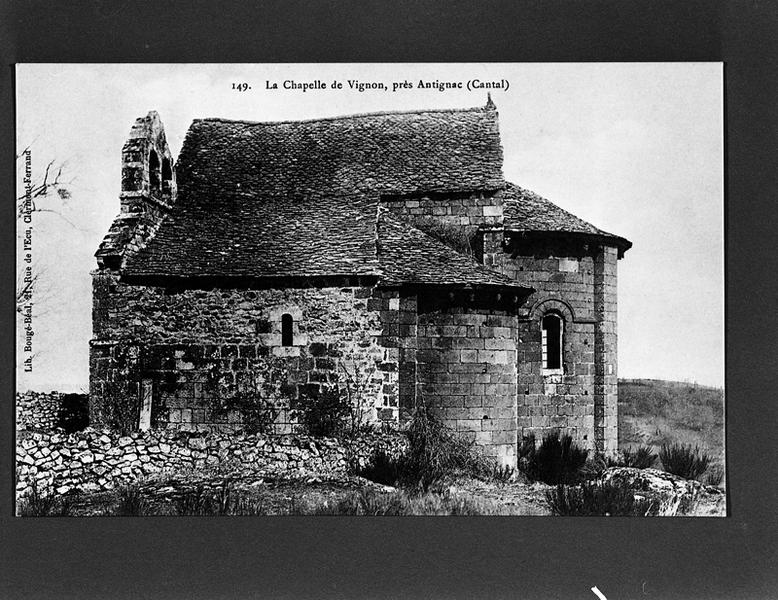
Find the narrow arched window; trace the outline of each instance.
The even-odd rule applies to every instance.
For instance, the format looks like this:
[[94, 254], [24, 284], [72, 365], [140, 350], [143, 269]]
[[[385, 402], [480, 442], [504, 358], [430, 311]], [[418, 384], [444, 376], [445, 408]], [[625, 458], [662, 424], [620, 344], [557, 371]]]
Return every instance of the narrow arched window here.
[[149, 154], [149, 185], [151, 191], [159, 191], [161, 186], [160, 171], [160, 162], [157, 153], [152, 149]]
[[282, 346], [293, 346], [293, 317], [289, 314], [283, 314], [281, 320], [281, 328]]
[[166, 157], [163, 157], [161, 170], [162, 184], [162, 191], [167, 194], [169, 194], [171, 190], [172, 174], [172, 168], [170, 159]]
[[560, 314], [553, 313], [548, 313], [542, 319], [542, 356], [543, 368], [548, 369], [562, 369], [563, 361], [563, 330], [564, 322]]

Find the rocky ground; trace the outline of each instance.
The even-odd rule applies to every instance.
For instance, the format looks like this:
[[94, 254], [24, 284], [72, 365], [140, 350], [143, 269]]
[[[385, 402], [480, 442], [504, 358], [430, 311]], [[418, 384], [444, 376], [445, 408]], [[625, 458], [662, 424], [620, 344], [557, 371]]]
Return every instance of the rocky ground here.
[[[334, 506], [343, 499], [365, 490], [381, 495], [403, 494], [394, 488], [378, 484], [357, 476], [339, 475], [326, 478], [312, 477], [280, 477], [255, 474], [242, 476], [172, 477], [145, 479], [136, 486], [143, 498], [142, 515], [173, 516], [181, 513], [182, 498], [189, 500], [189, 511], [194, 510], [190, 502], [199, 494], [224, 499], [224, 489], [228, 486], [232, 504], [238, 502], [242, 507], [236, 514], [288, 515], [305, 513], [309, 509], [326, 505]], [[513, 516], [546, 516], [551, 514], [545, 494], [554, 487], [540, 483], [486, 481], [469, 478], [458, 478], [439, 489], [438, 496], [464, 499], [472, 506], [483, 508], [483, 514]], [[654, 469], [612, 468], [603, 475], [603, 480], [615, 482], [627, 481], [638, 497], [675, 498], [686, 516], [722, 516], [726, 515], [725, 494], [720, 490], [703, 486], [697, 482], [687, 481]], [[71, 516], [116, 516], [120, 498], [119, 491], [102, 491], [74, 496], [70, 512]], [[672, 503], [664, 502], [671, 512], [678, 508]]]

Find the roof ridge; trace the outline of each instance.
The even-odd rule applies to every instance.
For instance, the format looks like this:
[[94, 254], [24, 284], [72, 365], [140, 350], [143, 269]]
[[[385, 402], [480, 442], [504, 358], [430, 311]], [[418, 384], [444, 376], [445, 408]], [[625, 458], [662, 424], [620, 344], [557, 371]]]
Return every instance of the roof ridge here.
[[198, 118], [193, 120], [192, 125], [201, 122], [211, 122], [241, 124], [253, 126], [260, 125], [278, 125], [303, 123], [326, 122], [359, 118], [378, 116], [403, 115], [438, 113], [494, 112], [494, 107], [486, 106], [482, 106], [463, 108], [455, 108], [404, 110], [384, 111], [357, 113], [328, 117], [297, 120], [263, 121], [252, 121], [240, 119], [229, 119], [220, 117]]

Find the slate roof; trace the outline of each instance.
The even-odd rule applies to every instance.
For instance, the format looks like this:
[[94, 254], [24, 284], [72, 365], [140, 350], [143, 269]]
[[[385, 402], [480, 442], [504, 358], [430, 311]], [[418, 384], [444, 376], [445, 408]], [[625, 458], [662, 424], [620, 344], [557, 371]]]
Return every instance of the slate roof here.
[[251, 193], [261, 197], [297, 197], [389, 191], [399, 194], [421, 191], [469, 191], [503, 187], [502, 156], [496, 112], [491, 104], [483, 108], [375, 113], [306, 121], [260, 123], [215, 119], [195, 120], [187, 134], [176, 167], [180, 203], [197, 201], [188, 194], [210, 188], [224, 195]]
[[[362, 196], [274, 200], [250, 202], [216, 214], [196, 216], [193, 212], [178, 220], [170, 217], [154, 238], [125, 264], [122, 275], [127, 281], [161, 278], [261, 278], [375, 277], [378, 284], [388, 286], [415, 285], [454, 285], [466, 287], [498, 286], [521, 287], [516, 281], [488, 269], [470, 257], [463, 255], [391, 214], [379, 205], [378, 196]], [[197, 235], [208, 230], [214, 233]]]
[[[311, 121], [260, 123], [214, 119], [196, 120], [189, 129], [176, 168], [178, 196], [153, 237], [135, 254], [130, 253], [122, 269], [122, 278], [136, 282], [177, 278], [259, 278], [372, 277], [386, 285], [520, 286], [514, 281], [461, 254], [378, 206], [380, 195], [504, 189], [506, 229], [524, 232], [568, 232], [609, 237], [629, 247], [630, 243], [598, 229], [527, 190], [503, 181], [501, 149], [495, 107], [490, 103], [481, 108], [368, 114]], [[120, 236], [109, 234], [110, 252]]]
[[557, 206], [550, 201], [529, 190], [520, 187], [511, 183], [507, 183], [504, 192], [504, 225], [506, 230], [528, 233], [561, 233], [584, 234], [609, 239], [624, 251], [632, 246], [631, 242], [623, 238], [602, 230]]
[[229, 198], [221, 196], [209, 203], [207, 198], [199, 197], [200, 206], [175, 211], [165, 219], [156, 235], [124, 266], [123, 274], [132, 277], [164, 276], [179, 277], [301, 277], [378, 275], [378, 261], [375, 250], [375, 217], [378, 199], [358, 195], [345, 200], [341, 197], [268, 199], [236, 195]]
[[519, 287], [518, 282], [487, 268], [470, 257], [460, 253], [381, 208], [378, 219], [378, 256], [382, 272], [381, 283], [385, 285], [400, 284], [479, 286], [500, 286]]

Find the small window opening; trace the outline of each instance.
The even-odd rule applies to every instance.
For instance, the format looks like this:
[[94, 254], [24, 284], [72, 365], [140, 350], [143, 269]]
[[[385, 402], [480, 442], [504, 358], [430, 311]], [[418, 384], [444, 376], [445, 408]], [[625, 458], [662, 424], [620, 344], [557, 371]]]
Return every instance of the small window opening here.
[[170, 159], [165, 156], [162, 161], [161, 175], [162, 179], [162, 191], [168, 194], [171, 192], [172, 170]]
[[563, 344], [563, 321], [560, 315], [552, 313], [543, 317], [542, 322], [542, 357], [544, 369], [561, 369], [563, 362], [562, 356]]
[[282, 333], [282, 346], [293, 346], [293, 317], [289, 314], [283, 314], [281, 319]]
[[151, 191], [159, 191], [161, 186], [160, 175], [160, 162], [157, 153], [152, 149], [149, 155], [149, 183]]

